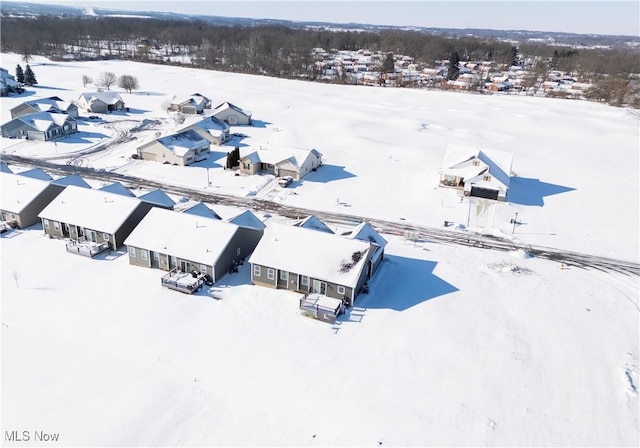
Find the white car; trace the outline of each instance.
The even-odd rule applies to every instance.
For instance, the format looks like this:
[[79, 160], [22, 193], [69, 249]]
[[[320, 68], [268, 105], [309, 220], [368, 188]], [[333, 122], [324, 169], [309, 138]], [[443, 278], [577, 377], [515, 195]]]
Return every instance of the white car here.
[[288, 187], [293, 181], [293, 177], [291, 176], [284, 176], [278, 180], [279, 185], [284, 188]]

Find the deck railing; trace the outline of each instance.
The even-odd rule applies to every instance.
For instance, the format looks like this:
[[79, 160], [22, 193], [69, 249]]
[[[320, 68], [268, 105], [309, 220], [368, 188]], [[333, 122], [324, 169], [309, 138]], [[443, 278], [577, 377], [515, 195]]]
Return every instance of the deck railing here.
[[161, 281], [162, 286], [188, 294], [192, 294], [203, 286], [204, 282], [203, 276], [199, 273], [195, 278], [191, 273], [179, 271], [177, 268], [173, 268], [166, 274], [162, 276]]
[[86, 240], [73, 240], [65, 244], [68, 252], [77, 254], [85, 256], [92, 258], [97, 255], [109, 249], [109, 245], [105, 242], [99, 243]]

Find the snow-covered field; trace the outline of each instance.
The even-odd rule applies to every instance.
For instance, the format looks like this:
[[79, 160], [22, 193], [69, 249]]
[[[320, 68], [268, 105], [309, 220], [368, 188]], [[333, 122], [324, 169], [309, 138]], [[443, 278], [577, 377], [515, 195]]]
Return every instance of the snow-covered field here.
[[[59, 433], [59, 446], [230, 445], [344, 446], [499, 445], [637, 446], [638, 442], [639, 279], [577, 268], [560, 269], [557, 263], [511, 254], [407, 240], [391, 234], [385, 263], [356, 307], [335, 326], [299, 316], [296, 294], [250, 286], [247, 266], [213, 287], [224, 299], [214, 300], [210, 290], [190, 297], [160, 288], [160, 271], [129, 266], [126, 255], [113, 254], [92, 260], [66, 253], [62, 242], [44, 238], [40, 228], [5, 233], [0, 241], [2, 270], [2, 439], [8, 445], [5, 431], [19, 431]], [[58, 95], [64, 100], [76, 99], [82, 91], [82, 74], [96, 78], [101, 71], [137, 75], [142, 89], [122, 95], [131, 113], [107, 115], [103, 121], [81, 121], [79, 134], [55, 144], [0, 139], [3, 153], [36, 155], [61, 162], [147, 119], [160, 122], [154, 129], [138, 133], [138, 140], [77, 159], [74, 163], [237, 196], [257, 195], [288, 205], [436, 226], [447, 220], [466, 225], [469, 206], [451, 190], [437, 188], [438, 171], [448, 143], [509, 151], [515, 154], [510, 203], [495, 205], [470, 218], [468, 223], [524, 242], [637, 261], [639, 256], [639, 142], [637, 113], [586, 102], [524, 97], [483, 96], [429, 91], [338, 86], [116, 61], [53, 63], [39, 57], [32, 65], [40, 85], [21, 97], [0, 98], [1, 122], [9, 120], [9, 109], [30, 98]], [[209, 96], [215, 105], [226, 100], [252, 112], [256, 126], [231, 129], [245, 134], [197, 166], [182, 168], [129, 159], [143, 139], [174, 128], [173, 120], [160, 105], [174, 95], [183, 96], [197, 92]], [[234, 175], [222, 169], [225, 153], [238, 143], [243, 151], [280, 146], [319, 149], [326, 165], [291, 188], [270, 190], [267, 177]], [[17, 55], [1, 54], [0, 65], [12, 71], [20, 61]], [[513, 237], [510, 220], [517, 211], [520, 222]]]

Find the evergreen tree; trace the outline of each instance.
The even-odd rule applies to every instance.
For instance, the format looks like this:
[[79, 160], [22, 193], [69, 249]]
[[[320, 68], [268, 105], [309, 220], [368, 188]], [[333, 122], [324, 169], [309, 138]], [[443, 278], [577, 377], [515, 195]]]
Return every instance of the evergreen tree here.
[[460, 60], [458, 52], [454, 51], [450, 58], [447, 76], [447, 80], [456, 80], [459, 76], [459, 64]]
[[393, 53], [388, 53], [385, 60], [383, 62], [381, 71], [384, 73], [393, 73], [395, 70], [395, 66], [394, 57]]
[[23, 71], [22, 67], [18, 64], [16, 68], [16, 81], [21, 84], [24, 84], [25, 80], [24, 72]]
[[24, 74], [24, 83], [27, 85], [32, 86], [38, 84], [37, 79], [36, 81], [35, 75], [31, 68], [29, 64], [27, 64], [26, 67]]

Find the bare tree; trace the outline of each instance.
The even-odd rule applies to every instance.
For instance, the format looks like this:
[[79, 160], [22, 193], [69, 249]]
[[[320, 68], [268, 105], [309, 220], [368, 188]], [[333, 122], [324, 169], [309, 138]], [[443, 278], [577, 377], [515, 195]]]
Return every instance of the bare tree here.
[[83, 88], [84, 86], [85, 88], [87, 84], [89, 84], [93, 83], [93, 79], [90, 77], [86, 75], [82, 75]]
[[129, 93], [133, 90], [139, 88], [139, 84], [136, 77], [131, 75], [121, 75], [118, 79], [118, 86], [124, 89]]
[[111, 72], [104, 72], [99, 75], [99, 76], [97, 80], [97, 85], [101, 87], [105, 87], [108, 91], [112, 85], [116, 84], [117, 80], [115, 73]]

